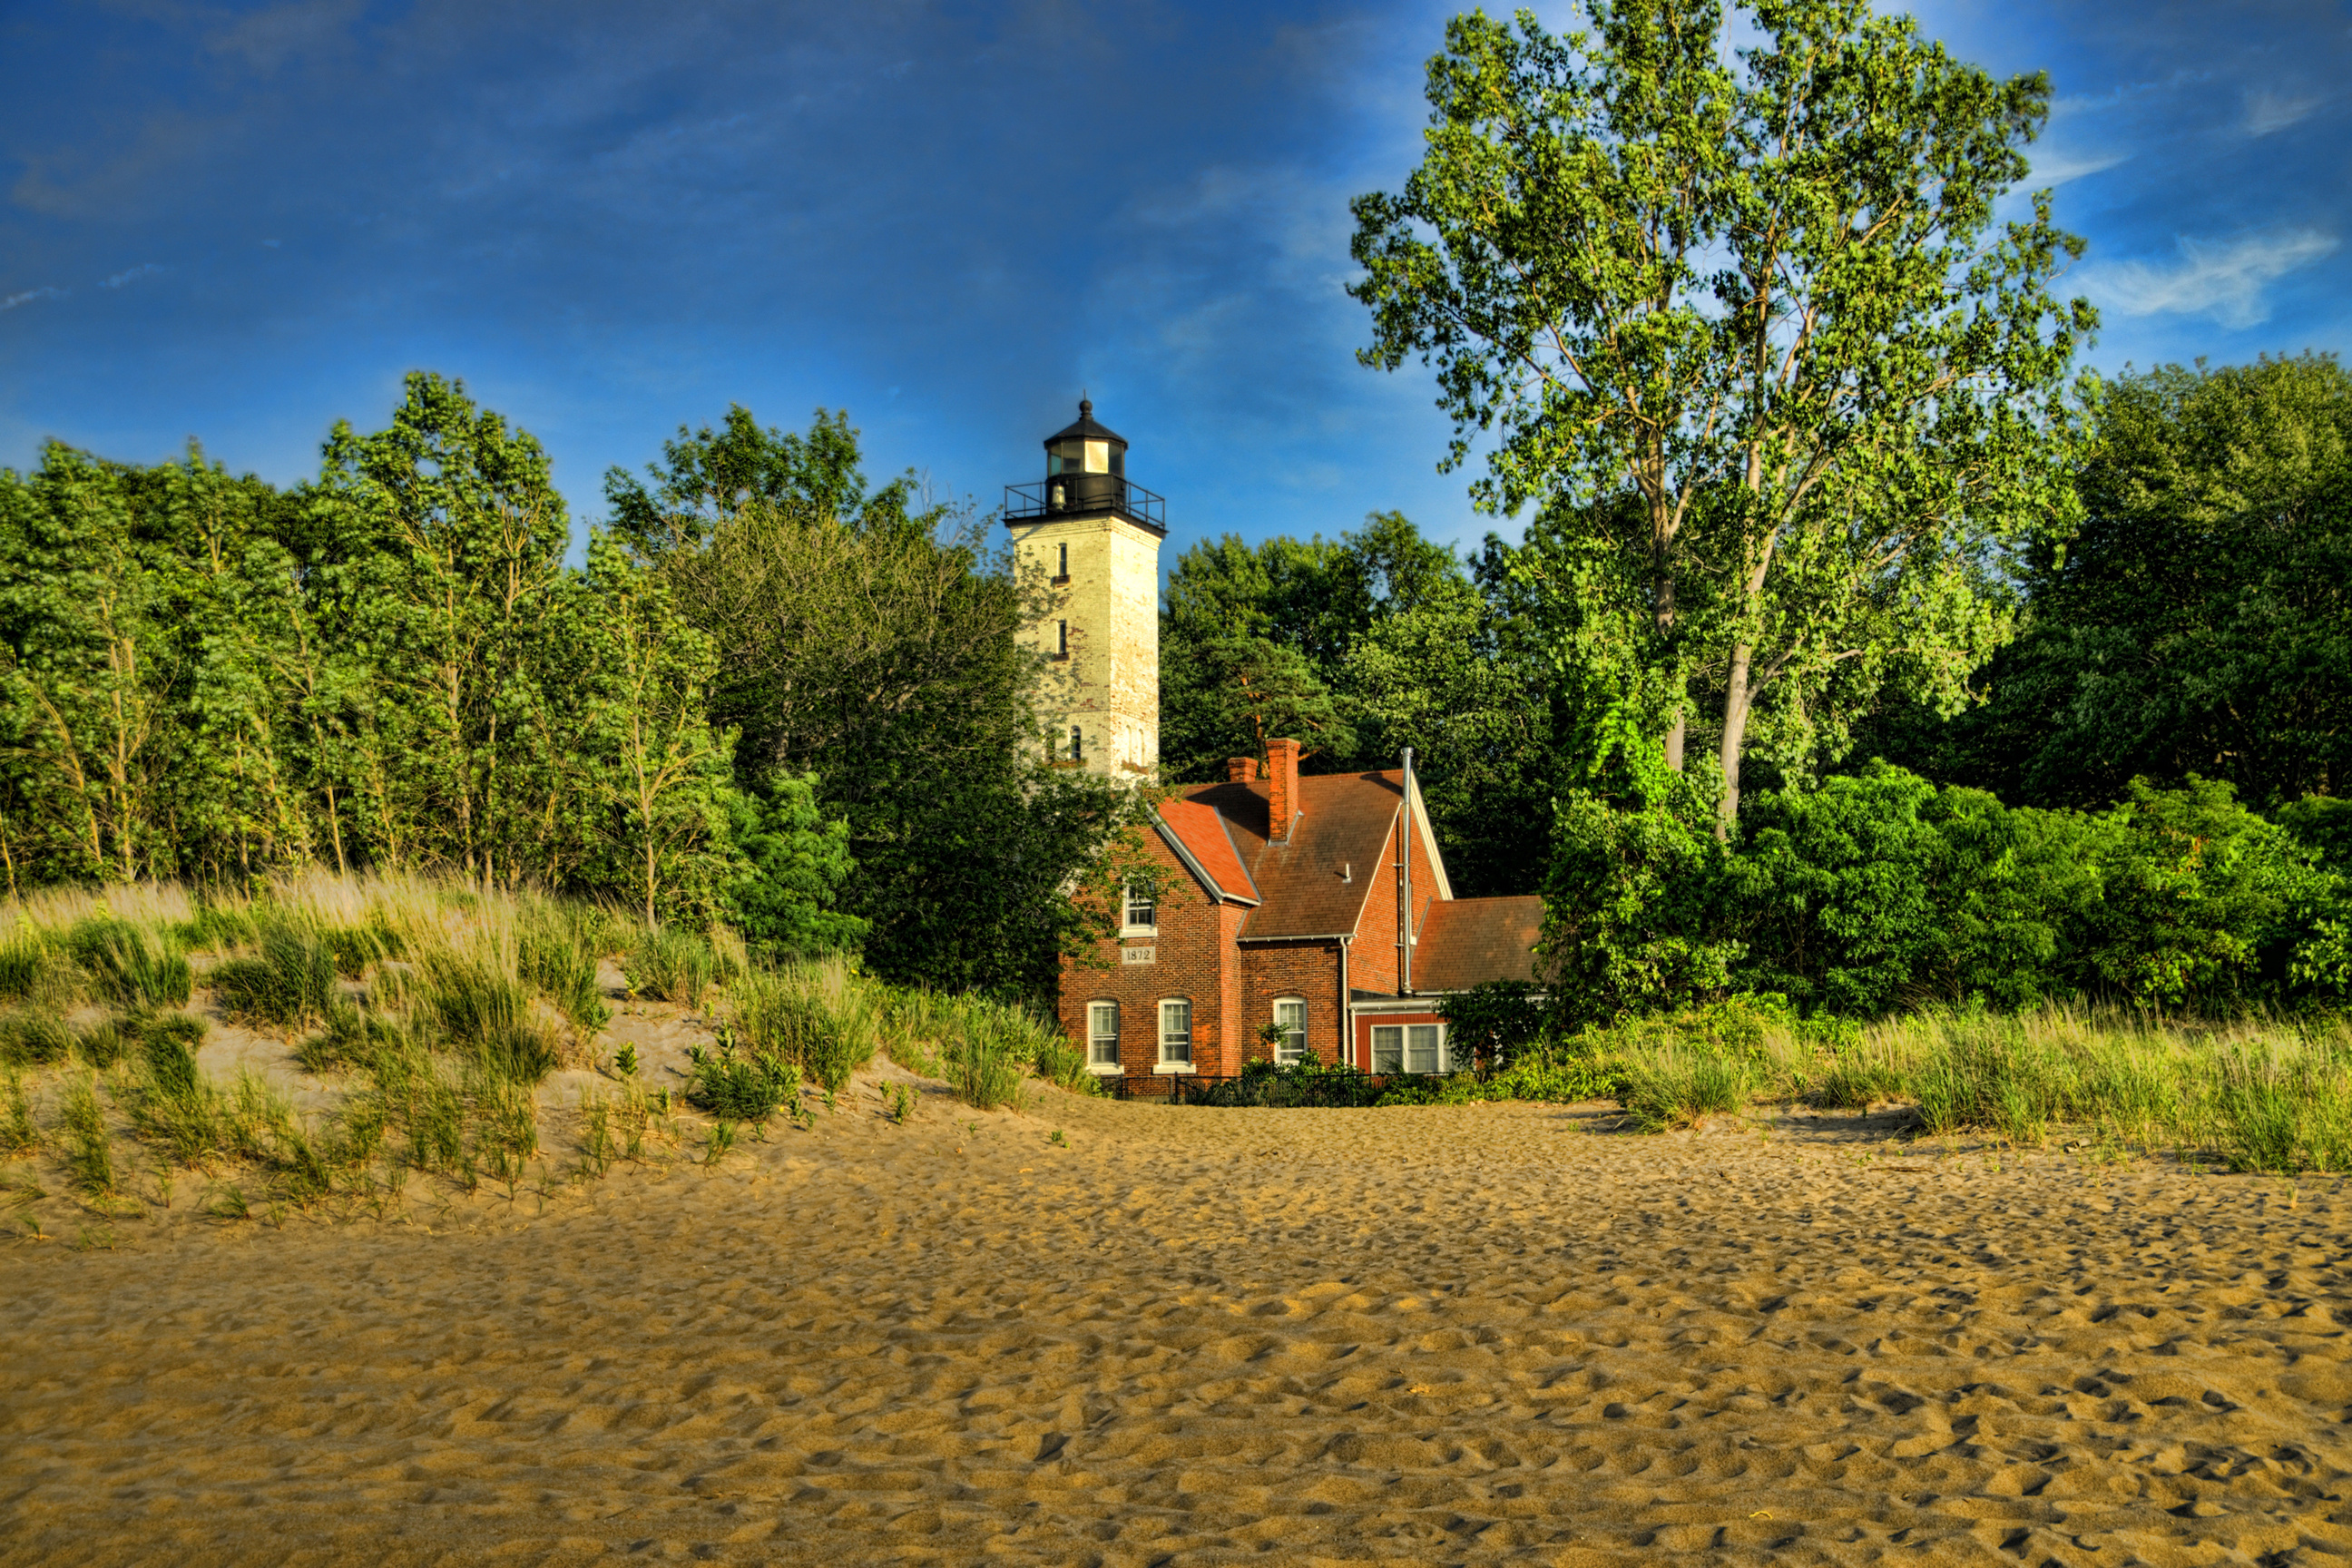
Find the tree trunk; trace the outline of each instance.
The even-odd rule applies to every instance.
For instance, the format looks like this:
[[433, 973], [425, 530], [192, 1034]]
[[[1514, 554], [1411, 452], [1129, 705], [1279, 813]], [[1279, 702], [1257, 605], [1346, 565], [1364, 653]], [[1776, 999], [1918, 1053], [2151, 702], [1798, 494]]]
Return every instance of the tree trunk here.
[[1727, 843], [1737, 818], [1739, 798], [1739, 773], [1745, 730], [1751, 703], [1750, 675], [1754, 646], [1746, 642], [1734, 643], [1727, 688], [1719, 758], [1724, 790], [1719, 803], [1716, 833], [1718, 841]]

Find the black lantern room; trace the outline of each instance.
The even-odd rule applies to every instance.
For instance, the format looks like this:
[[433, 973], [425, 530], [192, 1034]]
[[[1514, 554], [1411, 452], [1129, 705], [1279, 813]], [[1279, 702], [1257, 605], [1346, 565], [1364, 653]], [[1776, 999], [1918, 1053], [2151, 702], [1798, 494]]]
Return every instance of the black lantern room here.
[[1061, 515], [1113, 513], [1164, 532], [1164, 503], [1160, 497], [1126, 479], [1127, 440], [1094, 419], [1091, 401], [1081, 398], [1077, 420], [1045, 439], [1046, 476], [1042, 484], [1008, 486], [1005, 519], [1009, 526]]
[[1080, 400], [1078, 420], [1046, 439], [1048, 509], [1052, 510], [1090, 511], [1108, 509], [1123, 498], [1127, 441], [1093, 418], [1090, 400]]

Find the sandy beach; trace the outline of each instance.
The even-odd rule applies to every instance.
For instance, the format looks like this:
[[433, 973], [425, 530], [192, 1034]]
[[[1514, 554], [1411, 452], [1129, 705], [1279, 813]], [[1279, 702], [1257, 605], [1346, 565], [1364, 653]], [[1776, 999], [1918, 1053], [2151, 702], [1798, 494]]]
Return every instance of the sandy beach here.
[[121, 1222], [115, 1251], [24, 1243], [0, 1252], [0, 1563], [388, 1563], [623, 1561], [1117, 1564], [1725, 1561], [2284, 1564], [2352, 1553], [2345, 1204], [2333, 1184], [2198, 1173], [2165, 1160], [2112, 1165], [1887, 1140], [1895, 1119], [1802, 1114], [1657, 1138], [1608, 1132], [1602, 1109], [1515, 1105], [1324, 1111], [1216, 1110], [1079, 1100], [1048, 1089], [1027, 1113], [977, 1114], [934, 1095], [908, 1126], [883, 1117], [871, 1075], [809, 1131], [779, 1126], [719, 1166], [618, 1167], [602, 1182], [454, 1199], [416, 1188], [404, 1215], [300, 1215], [279, 1226], [193, 1218], [187, 1186], [170, 1214]]

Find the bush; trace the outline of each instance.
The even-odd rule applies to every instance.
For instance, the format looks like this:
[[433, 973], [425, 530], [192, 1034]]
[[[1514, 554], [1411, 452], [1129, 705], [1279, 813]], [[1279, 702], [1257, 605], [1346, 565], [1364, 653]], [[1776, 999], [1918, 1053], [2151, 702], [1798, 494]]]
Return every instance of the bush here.
[[689, 1104], [724, 1121], [763, 1122], [781, 1108], [797, 1108], [802, 1077], [799, 1067], [773, 1060], [742, 1059], [730, 1051], [713, 1056], [698, 1056], [684, 1095]]

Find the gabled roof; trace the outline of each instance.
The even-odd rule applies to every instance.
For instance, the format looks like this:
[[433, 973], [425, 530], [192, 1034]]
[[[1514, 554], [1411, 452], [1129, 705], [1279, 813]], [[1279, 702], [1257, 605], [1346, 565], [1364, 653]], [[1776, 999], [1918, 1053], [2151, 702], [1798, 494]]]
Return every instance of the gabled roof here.
[[1190, 798], [1166, 801], [1160, 808], [1159, 830], [1187, 867], [1223, 900], [1260, 903], [1259, 891], [1244, 863], [1222, 816], [1214, 807]]
[[1533, 980], [1533, 951], [1542, 925], [1542, 899], [1534, 896], [1447, 900], [1431, 905], [1414, 951], [1412, 980], [1416, 991], [1459, 991], [1486, 980]]
[[[1226, 898], [1244, 898], [1257, 904], [1239, 933], [1243, 941], [1330, 937], [1352, 933], [1377, 879], [1390, 873], [1385, 851], [1404, 795], [1400, 771], [1299, 777], [1297, 816], [1287, 841], [1268, 841], [1269, 785], [1265, 780], [1198, 785], [1161, 807], [1162, 833], [1181, 848], [1204, 883]], [[1419, 834], [1414, 869], [1444, 897], [1451, 894], [1424, 813], [1417, 812]], [[1233, 873], [1215, 868], [1214, 851], [1220, 837], [1234, 854]], [[1223, 832], [1208, 830], [1213, 820]]]

